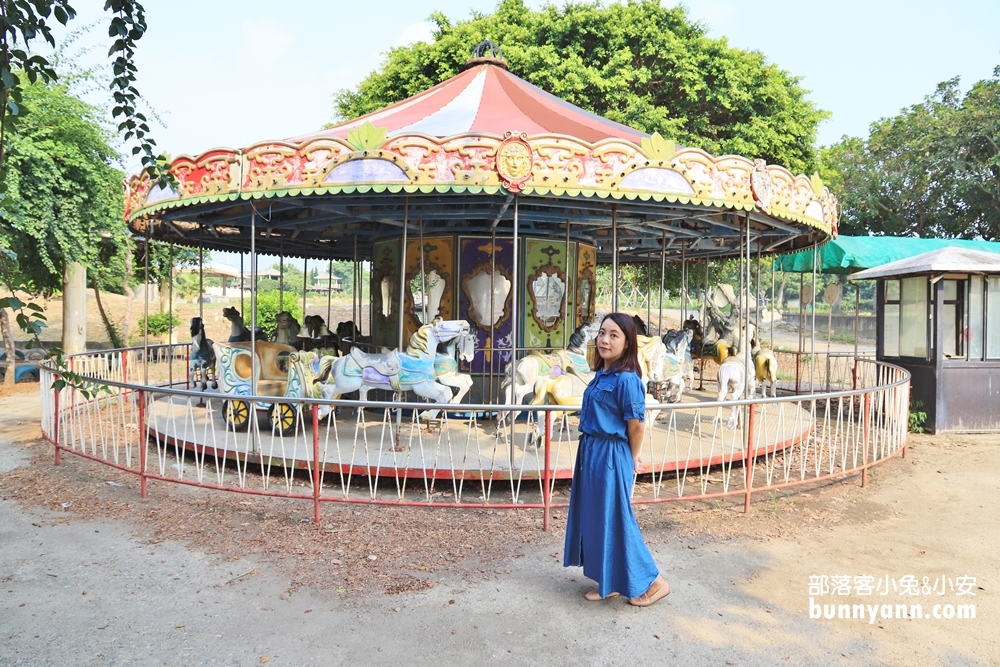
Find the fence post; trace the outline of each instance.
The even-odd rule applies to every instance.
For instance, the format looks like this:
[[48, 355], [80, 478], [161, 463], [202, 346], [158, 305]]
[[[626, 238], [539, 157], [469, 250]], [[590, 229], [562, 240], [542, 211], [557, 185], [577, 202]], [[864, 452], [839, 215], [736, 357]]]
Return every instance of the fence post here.
[[746, 424], [747, 432], [747, 447], [744, 460], [745, 478], [745, 489], [744, 512], [748, 513], [750, 509], [752, 486], [752, 475], [756, 456], [754, 440], [755, 404], [751, 403], [748, 407], [748, 416]]
[[796, 353], [795, 357], [796, 361], [795, 376], [795, 394], [799, 396], [800, 390], [800, 367], [801, 353]]
[[138, 440], [139, 448], [140, 470], [141, 497], [145, 499], [148, 495], [148, 486], [146, 474], [147, 457], [146, 450], [146, 446], [148, 435], [146, 420], [145, 390], [139, 390], [139, 433]]
[[[54, 452], [54, 465], [60, 465], [61, 461], [61, 452], [59, 439], [60, 435], [60, 431], [59, 427], [60, 423], [59, 400], [60, 390], [54, 387], [54, 426], [53, 430], [55, 451]], [[58, 375], [53, 376], [57, 382], [60, 379]]]
[[868, 457], [870, 430], [870, 392], [864, 394], [863, 420], [863, 454], [862, 481], [861, 486], [864, 488], [867, 484], [867, 474], [869, 462]]
[[312, 425], [313, 469], [313, 494], [314, 516], [314, 523], [318, 524], [321, 522], [320, 501], [320, 486], [319, 433], [319, 425], [318, 406], [314, 403], [311, 407]]
[[543, 522], [543, 531], [548, 531], [550, 519], [551, 500], [550, 493], [551, 445], [552, 411], [545, 411], [544, 459], [543, 482], [543, 505], [544, 509]]

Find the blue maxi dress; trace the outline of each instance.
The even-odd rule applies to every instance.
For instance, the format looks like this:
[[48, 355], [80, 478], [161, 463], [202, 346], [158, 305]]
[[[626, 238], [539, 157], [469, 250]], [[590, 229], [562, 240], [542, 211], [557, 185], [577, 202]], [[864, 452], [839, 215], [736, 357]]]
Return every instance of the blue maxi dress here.
[[632, 371], [610, 372], [601, 369], [584, 391], [579, 429], [581, 433], [571, 489], [564, 554], [564, 566], [583, 566], [584, 574], [598, 583], [598, 591], [602, 598], [613, 592], [632, 598], [644, 594], [660, 573], [643, 539], [630, 502], [630, 495], [634, 480], [634, 464], [627, 439], [626, 419], [644, 419], [645, 397], [640, 378]]

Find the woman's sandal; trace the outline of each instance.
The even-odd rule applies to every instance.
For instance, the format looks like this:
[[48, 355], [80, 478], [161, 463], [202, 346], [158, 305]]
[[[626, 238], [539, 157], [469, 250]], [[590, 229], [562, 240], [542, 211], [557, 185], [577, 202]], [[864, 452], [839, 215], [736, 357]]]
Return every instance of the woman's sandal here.
[[608, 599], [619, 596], [619, 593], [613, 592], [608, 594], [607, 598], [603, 598], [601, 597], [598, 589], [593, 589], [585, 593], [584, 598], [589, 601], [600, 601], [603, 599]]
[[[659, 575], [645, 593], [637, 597], [629, 599], [629, 603], [634, 606], [643, 607], [649, 606], [666, 596], [671, 592], [670, 585]], [[659, 586], [656, 585], [659, 581]]]

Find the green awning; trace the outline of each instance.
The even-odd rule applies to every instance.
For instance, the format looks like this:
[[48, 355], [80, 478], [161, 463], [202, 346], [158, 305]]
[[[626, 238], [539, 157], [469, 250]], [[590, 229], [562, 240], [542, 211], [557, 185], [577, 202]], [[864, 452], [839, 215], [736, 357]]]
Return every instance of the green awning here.
[[[978, 241], [954, 239], [907, 238], [891, 237], [855, 237], [842, 236], [817, 248], [818, 272], [830, 274], [849, 274], [947, 247], [954, 246], [987, 252], [1000, 253], [1000, 242]], [[807, 273], [813, 271], [813, 250], [807, 250], [776, 257], [774, 266], [776, 270]]]

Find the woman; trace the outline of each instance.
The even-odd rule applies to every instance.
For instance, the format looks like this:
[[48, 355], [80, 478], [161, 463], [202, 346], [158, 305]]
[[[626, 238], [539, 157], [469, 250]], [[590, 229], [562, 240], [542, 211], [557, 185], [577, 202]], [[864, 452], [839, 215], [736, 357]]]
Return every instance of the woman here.
[[621, 312], [604, 316], [596, 341], [597, 354], [593, 368], [597, 373], [584, 392], [579, 429], [581, 434], [571, 490], [564, 558], [564, 566], [583, 566], [585, 575], [597, 581], [599, 587], [584, 594], [587, 600], [596, 601], [625, 594], [634, 606], [648, 606], [670, 593], [670, 586], [662, 577], [643, 539], [631, 507], [630, 498], [635, 466], [638, 461], [644, 432], [645, 397], [637, 354], [638, 347], [634, 322]]

